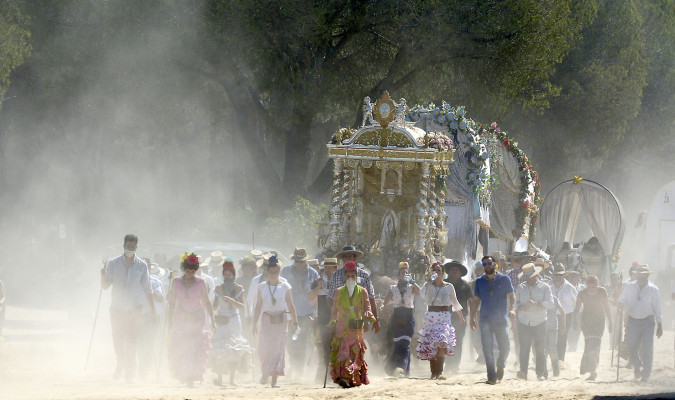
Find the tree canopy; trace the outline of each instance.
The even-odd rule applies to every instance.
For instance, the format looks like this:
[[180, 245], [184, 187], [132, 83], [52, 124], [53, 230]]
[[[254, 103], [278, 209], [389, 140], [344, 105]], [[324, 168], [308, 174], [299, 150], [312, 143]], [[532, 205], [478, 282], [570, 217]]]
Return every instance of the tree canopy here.
[[[14, 196], [26, 198], [25, 206], [43, 210], [43, 190], [48, 190], [51, 206], [62, 218], [88, 220], [106, 210], [115, 209], [126, 218], [169, 223], [178, 215], [186, 221], [233, 209], [262, 210], [260, 216], [271, 216], [276, 209], [292, 205], [297, 195], [323, 200], [330, 186], [330, 170], [324, 145], [338, 127], [353, 127], [360, 122], [363, 96], [379, 96], [385, 91], [412, 104], [443, 100], [466, 106], [470, 118], [487, 123], [497, 121], [517, 138], [538, 169], [545, 187], [576, 174], [611, 179], [616, 171], [627, 171], [623, 160], [638, 148], [672, 169], [675, 92], [675, 2], [671, 0], [637, 0], [614, 2], [608, 0], [374, 1], [238, 0], [40, 1], [0, 0], [0, 93], [7, 91], [0, 117], [2, 204], [11, 205], [5, 219], [12, 215]], [[636, 168], [652, 168], [646, 156], [632, 164]], [[140, 189], [119, 194], [131, 185]]]

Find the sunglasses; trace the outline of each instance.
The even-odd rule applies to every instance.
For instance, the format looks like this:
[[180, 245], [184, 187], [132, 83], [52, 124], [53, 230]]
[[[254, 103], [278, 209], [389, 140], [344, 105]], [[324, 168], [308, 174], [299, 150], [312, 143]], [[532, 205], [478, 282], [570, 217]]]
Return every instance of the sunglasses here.
[[494, 262], [490, 261], [488, 262], [482, 262], [482, 264], [484, 267], [487, 266], [491, 266], [495, 264]]

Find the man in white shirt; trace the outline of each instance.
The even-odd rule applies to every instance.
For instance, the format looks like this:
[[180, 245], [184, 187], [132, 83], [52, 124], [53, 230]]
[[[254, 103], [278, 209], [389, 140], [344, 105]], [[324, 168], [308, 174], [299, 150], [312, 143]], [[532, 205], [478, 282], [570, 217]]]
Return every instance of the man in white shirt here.
[[516, 289], [517, 322], [519, 334], [519, 356], [520, 370], [517, 374], [518, 379], [527, 380], [527, 376], [530, 353], [530, 349], [533, 345], [535, 353], [535, 368], [538, 380], [547, 379], [548, 375], [546, 361], [545, 339], [546, 335], [547, 310], [554, 307], [553, 299], [550, 287], [538, 278], [542, 268], [536, 267], [532, 262], [523, 266], [519, 278], [522, 282]]
[[[564, 315], [558, 315], [558, 326], [565, 326], [565, 329], [559, 331], [557, 343], [557, 353], [559, 361], [564, 363], [567, 346], [567, 339], [570, 326], [572, 325], [573, 312], [576, 304], [577, 292], [576, 288], [569, 282], [565, 279], [566, 269], [562, 264], [556, 264], [552, 272], [553, 278], [553, 284], [551, 285], [552, 295], [558, 299], [562, 308], [564, 311]], [[563, 324], [563, 319], [565, 320]]]
[[[626, 334], [625, 338], [630, 360], [634, 367], [634, 377], [644, 382], [648, 381], [652, 370], [654, 337], [660, 338], [663, 333], [661, 304], [659, 290], [653, 283], [649, 282], [650, 271], [648, 265], [642, 263], [636, 272], [637, 280], [627, 284], [617, 301], [625, 310], [627, 315]], [[656, 333], [654, 331], [656, 322]]]
[[147, 303], [154, 309], [154, 302], [151, 297], [152, 292], [150, 282], [148, 268], [145, 262], [135, 255], [139, 238], [135, 235], [129, 234], [124, 237], [124, 254], [109, 261], [101, 271], [101, 285], [103, 290], [112, 287], [110, 310], [113, 344], [117, 359], [117, 367], [114, 374], [115, 379], [121, 378], [123, 373], [127, 381], [133, 381], [137, 371], [136, 361], [137, 347], [143, 304]]

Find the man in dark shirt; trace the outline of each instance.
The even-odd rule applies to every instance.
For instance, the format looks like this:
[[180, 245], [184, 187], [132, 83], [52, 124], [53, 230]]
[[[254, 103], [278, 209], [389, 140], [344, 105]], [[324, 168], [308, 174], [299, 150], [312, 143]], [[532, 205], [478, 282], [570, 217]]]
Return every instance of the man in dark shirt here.
[[[473, 291], [468, 283], [461, 278], [469, 272], [467, 268], [459, 262], [451, 260], [443, 265], [448, 277], [446, 281], [452, 284], [455, 290], [457, 299], [462, 307], [462, 311], [466, 321], [469, 314], [469, 301], [473, 296]], [[455, 353], [453, 357], [448, 358], [448, 369], [454, 372], [458, 372], [462, 354], [463, 341], [466, 331], [466, 325], [462, 324], [457, 313], [452, 313], [451, 322], [455, 330], [455, 336], [456, 340]]]

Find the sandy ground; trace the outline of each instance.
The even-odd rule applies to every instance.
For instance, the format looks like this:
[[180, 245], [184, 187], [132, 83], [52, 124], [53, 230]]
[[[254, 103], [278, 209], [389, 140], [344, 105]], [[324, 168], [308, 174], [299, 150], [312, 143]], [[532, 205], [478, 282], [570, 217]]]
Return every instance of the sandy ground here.
[[[485, 369], [468, 356], [463, 360], [460, 375], [451, 376], [445, 381], [428, 381], [428, 363], [415, 363], [410, 379], [395, 379], [384, 376], [379, 365], [371, 361], [370, 371], [371, 385], [345, 390], [329, 382], [326, 389], [314, 380], [318, 370], [324, 371], [315, 360], [310, 361], [308, 378], [280, 377], [281, 389], [274, 389], [254, 383], [250, 373], [237, 376], [239, 387], [218, 387], [212, 384], [213, 375], [207, 372], [204, 383], [197, 383], [194, 388], [187, 388], [170, 379], [164, 367], [158, 378], [154, 372], [151, 379], [134, 383], [111, 380], [114, 364], [107, 309], [102, 305], [87, 371], [84, 370], [93, 314], [87, 323], [77, 323], [69, 313], [8, 307], [4, 338], [0, 339], [0, 399], [196, 399], [240, 398], [251, 399], [267, 398], [320, 399], [349, 398], [370, 400], [395, 398], [492, 399], [584, 399], [596, 396], [621, 396], [650, 395], [657, 398], [659, 393], [675, 392], [675, 372], [673, 368], [673, 331], [667, 331], [661, 339], [656, 341], [655, 364], [650, 384], [643, 384], [632, 380], [632, 370], [620, 368], [620, 381], [616, 382], [616, 368], [610, 368], [610, 351], [604, 342], [597, 382], [587, 382], [578, 373], [578, 363], [581, 356], [582, 338], [578, 352], [568, 354], [568, 362], [560, 377], [541, 382], [534, 380], [534, 371], [530, 371], [530, 380], [526, 382], [515, 379], [515, 354], [511, 353], [504, 382], [495, 386], [484, 385]], [[88, 316], [81, 316], [83, 322]]]

